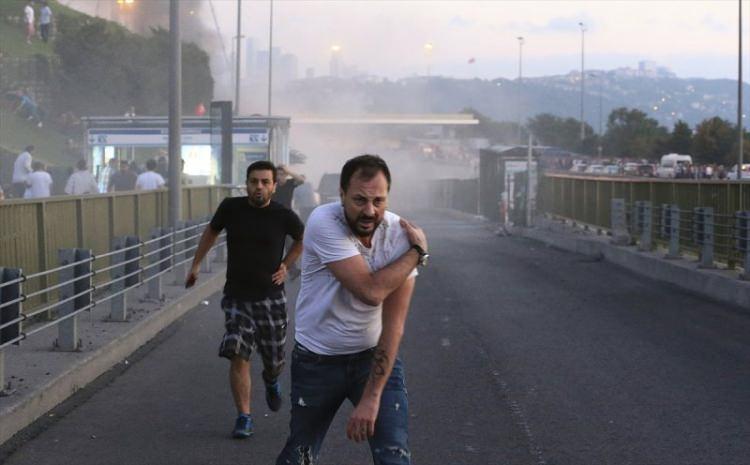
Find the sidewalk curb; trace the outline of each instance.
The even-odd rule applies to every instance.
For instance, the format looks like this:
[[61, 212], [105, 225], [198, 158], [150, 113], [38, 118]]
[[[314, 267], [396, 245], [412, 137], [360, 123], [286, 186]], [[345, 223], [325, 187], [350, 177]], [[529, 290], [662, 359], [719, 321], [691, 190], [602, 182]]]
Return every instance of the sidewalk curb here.
[[61, 374], [47, 382], [38, 386], [34, 393], [15, 404], [11, 405], [0, 411], [0, 445], [85, 386], [126, 358], [168, 326], [184, 315], [207, 297], [221, 289], [225, 280], [223, 269], [219, 269], [210, 277], [197, 284], [193, 291], [184, 293], [172, 301], [167, 301], [162, 308], [130, 329], [89, 354], [72, 365]]
[[666, 259], [659, 253], [639, 251], [635, 246], [619, 246], [611, 244], [608, 237], [587, 237], [567, 232], [562, 232], [541, 228], [513, 228], [513, 234], [541, 242], [551, 247], [607, 261], [647, 278], [671, 284], [690, 292], [721, 302], [742, 307], [743, 310], [750, 310], [750, 282], [739, 280], [735, 271], [713, 269], [700, 269], [695, 262], [684, 259]]

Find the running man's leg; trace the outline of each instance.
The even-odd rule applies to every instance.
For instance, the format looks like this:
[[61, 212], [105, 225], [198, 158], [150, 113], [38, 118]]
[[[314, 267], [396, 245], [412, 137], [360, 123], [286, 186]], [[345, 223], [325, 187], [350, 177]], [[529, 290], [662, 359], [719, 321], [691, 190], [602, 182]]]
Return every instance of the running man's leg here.
[[257, 330], [255, 337], [258, 351], [262, 359], [264, 369], [262, 373], [263, 379], [266, 385], [275, 384], [285, 364], [286, 331], [288, 323], [286, 308], [286, 298], [283, 291], [262, 301], [252, 303], [251, 311], [254, 325]]
[[230, 360], [229, 381], [234, 400], [239, 414], [249, 414], [251, 409], [250, 402], [250, 389], [251, 385], [250, 370], [250, 357], [256, 346], [255, 336], [256, 330], [248, 309], [249, 304], [239, 300], [224, 296], [220, 304], [225, 315], [225, 333], [220, 346], [219, 355]]
[[[375, 434], [369, 440], [374, 465], [409, 465], [411, 455], [408, 443], [408, 400], [404, 377], [403, 363], [397, 358], [389, 378], [383, 391], [375, 427]], [[370, 372], [371, 360], [362, 363], [358, 370], [358, 388], [350, 394], [349, 399], [354, 405], [358, 403]]]
[[313, 464], [317, 462], [323, 440], [338, 409], [346, 396], [346, 363], [325, 363], [322, 356], [315, 355], [296, 346], [292, 353], [291, 372], [292, 376], [290, 433], [285, 445], [276, 461], [276, 465]]

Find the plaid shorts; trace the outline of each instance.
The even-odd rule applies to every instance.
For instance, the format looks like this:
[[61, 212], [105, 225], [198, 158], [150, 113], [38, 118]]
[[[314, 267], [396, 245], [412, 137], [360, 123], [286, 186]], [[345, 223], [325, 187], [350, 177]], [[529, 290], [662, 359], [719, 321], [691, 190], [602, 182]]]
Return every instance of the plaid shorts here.
[[287, 323], [286, 302], [286, 295], [282, 292], [271, 297], [256, 301], [247, 301], [224, 296], [221, 302], [221, 307], [225, 314], [225, 333], [219, 349], [219, 356], [231, 359], [238, 356], [245, 360], [249, 360], [253, 352], [257, 350], [261, 356], [264, 366], [263, 378], [268, 382], [274, 382], [284, 365], [285, 359], [285, 347]]

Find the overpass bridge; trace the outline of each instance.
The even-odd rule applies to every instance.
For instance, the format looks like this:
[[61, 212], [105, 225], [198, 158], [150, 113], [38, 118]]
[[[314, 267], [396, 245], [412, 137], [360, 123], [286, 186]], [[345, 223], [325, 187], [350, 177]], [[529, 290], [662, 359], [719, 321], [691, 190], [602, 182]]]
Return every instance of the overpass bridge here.
[[[497, 223], [482, 221], [472, 213], [449, 207], [401, 213], [397, 205], [392, 208], [426, 228], [434, 261], [420, 274], [402, 348], [410, 394], [411, 450], [415, 462], [476, 464], [497, 463], [539, 464], [624, 463], [743, 463], [750, 454], [747, 389], [750, 378], [750, 319], [747, 305], [729, 304], [619, 267], [599, 256], [574, 254], [516, 234], [506, 237], [496, 235]], [[215, 356], [222, 329], [218, 287], [221, 282], [221, 256], [201, 278], [206, 287], [186, 294], [171, 284], [180, 280], [179, 264], [194, 239], [189, 230], [182, 230], [183, 255], [168, 255], [162, 276], [163, 293], [156, 302], [148, 295], [148, 282], [123, 292], [133, 326], [179, 308], [159, 333], [152, 325], [150, 337], [137, 337], [130, 329], [131, 344], [146, 343], [133, 354], [122, 354], [94, 383], [70, 387], [76, 394], [40, 416], [0, 446], [0, 461], [10, 464], [81, 463], [272, 463], [287, 434], [288, 402], [279, 414], [267, 411], [262, 402], [255, 402], [256, 437], [245, 442], [228, 439], [234, 414], [226, 382], [226, 364]], [[643, 256], [651, 268], [668, 261], [659, 255], [637, 249], [644, 239], [646, 213], [642, 195], [667, 189], [628, 187], [635, 197], [622, 197], [614, 184], [628, 181], [549, 175], [540, 184], [539, 210], [551, 217], [567, 219], [566, 238], [582, 236], [571, 232], [572, 224], [609, 243], [615, 232], [627, 234], [627, 245], [612, 245]], [[17, 388], [25, 377], [38, 380], [38, 387], [52, 389], [36, 365], [53, 358], [55, 370], [79, 366], [108, 344], [105, 333], [118, 331], [110, 308], [101, 305], [77, 314], [82, 345], [71, 352], [52, 348], [52, 340], [62, 337], [54, 325], [5, 348], [6, 378]], [[348, 443], [344, 434], [345, 408], [324, 443], [323, 463], [370, 463], [368, 448]], [[158, 249], [164, 236], [155, 242], [131, 244], [142, 267], [157, 263], [144, 255]], [[127, 241], [99, 267], [119, 269], [126, 277]], [[7, 428], [10, 409], [24, 393], [0, 398], [0, 423]], [[700, 203], [721, 197], [720, 188], [701, 184], [701, 196], [686, 197]], [[624, 230], [612, 226], [613, 201], [624, 203]], [[651, 224], [651, 248], [671, 244], [658, 237], [662, 227]], [[94, 302], [118, 292], [102, 286], [89, 293]], [[679, 253], [691, 260], [691, 242], [679, 241]], [[726, 268], [729, 258], [716, 249], [714, 264]], [[292, 310], [298, 283], [291, 282], [288, 291]], [[253, 387], [254, 399], [262, 399], [262, 385]], [[662, 200], [654, 196], [650, 218], [657, 218], [654, 205]], [[150, 278], [149, 270], [137, 269], [136, 276]], [[583, 199], [572, 210], [566, 199]], [[443, 186], [439, 203], [452, 192]], [[288, 369], [281, 382], [289, 387]], [[733, 266], [742, 265], [738, 254]]]

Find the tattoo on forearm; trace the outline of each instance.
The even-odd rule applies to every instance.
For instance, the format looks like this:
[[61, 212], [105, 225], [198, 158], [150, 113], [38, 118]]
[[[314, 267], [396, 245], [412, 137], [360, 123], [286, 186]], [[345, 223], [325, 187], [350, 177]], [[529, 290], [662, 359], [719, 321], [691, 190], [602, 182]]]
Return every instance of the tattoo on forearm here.
[[373, 358], [373, 363], [370, 374], [370, 378], [374, 380], [381, 377], [385, 376], [387, 367], [389, 363], [389, 358], [385, 350], [378, 347], [375, 351]]

